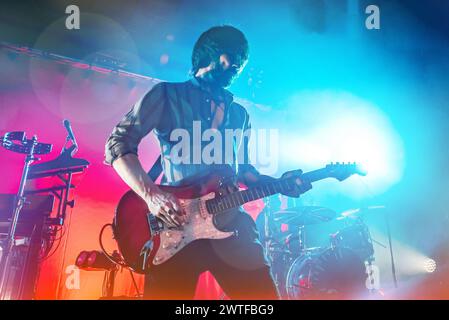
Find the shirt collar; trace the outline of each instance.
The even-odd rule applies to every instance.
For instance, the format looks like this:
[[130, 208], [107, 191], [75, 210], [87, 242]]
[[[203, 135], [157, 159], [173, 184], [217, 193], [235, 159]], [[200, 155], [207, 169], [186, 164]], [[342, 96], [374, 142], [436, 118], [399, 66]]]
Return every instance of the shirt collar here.
[[205, 83], [201, 81], [196, 78], [197, 77], [191, 77], [190, 82], [196, 87], [197, 87], [211, 95], [212, 97], [216, 97], [223, 96], [223, 97], [225, 101], [228, 105], [232, 103], [234, 98], [233, 94], [229, 91], [223, 88], [221, 88], [218, 92], [213, 90], [209, 87], [203, 84]]

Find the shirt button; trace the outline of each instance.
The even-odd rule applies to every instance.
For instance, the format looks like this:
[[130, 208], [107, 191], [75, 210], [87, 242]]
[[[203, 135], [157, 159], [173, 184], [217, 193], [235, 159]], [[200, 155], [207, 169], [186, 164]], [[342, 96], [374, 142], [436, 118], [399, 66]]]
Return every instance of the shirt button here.
[[206, 99], [206, 102], [209, 103], [210, 101], [210, 99]]

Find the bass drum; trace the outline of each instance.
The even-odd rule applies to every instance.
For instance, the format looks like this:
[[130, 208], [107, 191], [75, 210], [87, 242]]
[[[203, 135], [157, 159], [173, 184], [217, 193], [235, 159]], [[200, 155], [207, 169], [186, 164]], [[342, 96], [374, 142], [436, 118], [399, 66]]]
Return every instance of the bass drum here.
[[372, 242], [370, 233], [368, 228], [362, 221], [357, 223], [346, 227], [331, 235], [330, 238], [330, 242], [332, 247], [344, 247], [349, 248], [352, 250], [364, 261], [372, 260], [374, 254], [374, 250]]
[[303, 299], [346, 299], [357, 298], [357, 295], [366, 292], [365, 282], [367, 277], [365, 264], [361, 260], [357, 254], [348, 248], [341, 247], [325, 249], [318, 253], [305, 254], [297, 258], [292, 264], [287, 275], [286, 286], [288, 298], [292, 300]]

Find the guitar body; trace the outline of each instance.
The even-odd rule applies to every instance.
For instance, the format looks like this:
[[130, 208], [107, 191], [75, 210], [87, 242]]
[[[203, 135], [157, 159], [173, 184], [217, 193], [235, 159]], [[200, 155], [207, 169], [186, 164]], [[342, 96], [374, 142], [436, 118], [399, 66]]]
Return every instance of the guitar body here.
[[129, 191], [122, 196], [116, 209], [113, 225], [115, 239], [118, 244], [119, 249], [127, 265], [137, 273], [148, 273], [151, 266], [160, 264], [168, 260], [188, 244], [197, 239], [223, 239], [231, 236], [234, 232], [226, 232], [218, 230], [214, 223], [214, 216], [208, 213], [205, 201], [213, 198], [223, 190], [223, 174], [217, 173], [212, 175], [192, 179], [192, 184], [178, 187], [168, 186], [159, 186], [163, 190], [173, 194], [179, 201], [186, 213], [187, 221], [182, 230], [178, 229], [168, 229], [150, 212], [145, 201], [133, 191]]

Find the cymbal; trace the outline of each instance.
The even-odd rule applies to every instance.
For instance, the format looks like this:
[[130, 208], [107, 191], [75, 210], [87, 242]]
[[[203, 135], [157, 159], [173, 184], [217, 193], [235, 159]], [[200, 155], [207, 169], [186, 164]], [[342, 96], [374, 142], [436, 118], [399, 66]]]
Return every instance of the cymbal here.
[[337, 220], [340, 220], [348, 218], [356, 218], [361, 216], [367, 213], [373, 212], [374, 210], [385, 209], [385, 205], [379, 205], [377, 206], [370, 206], [362, 208], [356, 208], [347, 210], [341, 213], [340, 214], [338, 218], [337, 216]]
[[317, 224], [325, 222], [332, 220], [337, 216], [336, 212], [330, 209], [325, 207], [313, 206], [304, 206], [300, 207], [290, 208], [287, 210], [279, 211], [274, 213], [274, 221], [280, 223], [297, 226]]

